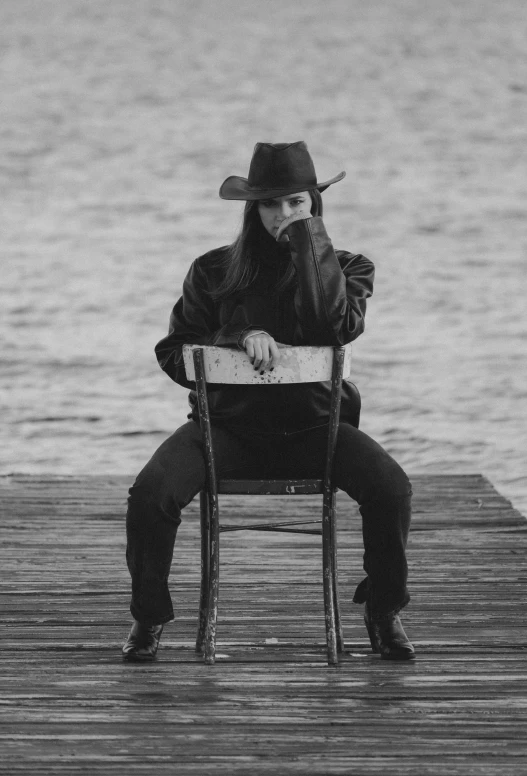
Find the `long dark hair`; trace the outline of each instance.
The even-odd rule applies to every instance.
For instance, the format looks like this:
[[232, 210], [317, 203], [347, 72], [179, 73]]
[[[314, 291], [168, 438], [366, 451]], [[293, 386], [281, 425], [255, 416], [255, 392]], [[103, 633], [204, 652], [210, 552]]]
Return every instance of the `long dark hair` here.
[[[220, 300], [245, 290], [256, 280], [261, 262], [271, 255], [278, 253], [281, 249], [264, 227], [258, 211], [258, 201], [246, 201], [243, 216], [242, 227], [237, 237], [227, 250], [223, 265], [225, 273], [222, 282], [210, 295], [216, 300]], [[282, 277], [274, 290], [278, 294], [289, 286], [295, 277], [295, 269], [293, 264], [290, 260]], [[309, 190], [312, 202], [310, 213], [314, 216], [322, 216], [323, 206], [321, 194], [317, 189]]]

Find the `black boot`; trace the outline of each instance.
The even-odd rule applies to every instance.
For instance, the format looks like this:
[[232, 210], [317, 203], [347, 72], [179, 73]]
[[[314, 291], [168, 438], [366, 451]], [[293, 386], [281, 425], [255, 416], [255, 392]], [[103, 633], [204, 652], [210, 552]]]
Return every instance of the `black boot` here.
[[380, 654], [382, 659], [391, 660], [410, 660], [415, 659], [415, 650], [406, 635], [397, 612], [392, 612], [385, 614], [375, 614], [371, 612], [367, 603], [364, 617], [373, 651]]
[[128, 661], [143, 662], [150, 662], [155, 659], [159, 643], [163, 629], [163, 625], [146, 626], [134, 620], [128, 639], [123, 648], [122, 653], [123, 659]]

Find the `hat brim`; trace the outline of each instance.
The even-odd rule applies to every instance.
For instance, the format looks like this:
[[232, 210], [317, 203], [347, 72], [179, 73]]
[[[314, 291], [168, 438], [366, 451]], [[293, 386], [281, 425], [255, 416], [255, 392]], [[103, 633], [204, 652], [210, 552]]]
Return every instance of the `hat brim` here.
[[296, 185], [288, 188], [270, 189], [264, 190], [251, 188], [248, 183], [248, 179], [238, 176], [231, 176], [226, 179], [221, 186], [219, 192], [220, 199], [229, 200], [242, 200], [249, 201], [270, 199], [316, 188], [321, 192], [328, 188], [331, 185], [342, 180], [347, 174], [343, 171], [330, 180], [314, 185]]

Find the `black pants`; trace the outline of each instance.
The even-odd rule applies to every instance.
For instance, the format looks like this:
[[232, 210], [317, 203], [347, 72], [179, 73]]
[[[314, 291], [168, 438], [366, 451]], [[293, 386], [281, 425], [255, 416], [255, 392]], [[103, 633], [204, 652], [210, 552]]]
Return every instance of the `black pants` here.
[[[127, 561], [132, 579], [131, 616], [147, 625], [165, 623], [173, 619], [173, 609], [168, 587], [168, 581], [177, 529], [181, 522], [181, 511], [203, 487], [205, 482], [205, 465], [199, 424], [191, 421], [181, 427], [162, 444], [138, 476], [130, 491], [127, 519]], [[364, 547], [364, 569], [367, 575], [355, 591], [354, 602], [359, 603], [368, 601], [374, 611], [381, 613], [400, 609], [408, 603], [406, 545], [411, 517], [411, 485], [404, 471], [378, 443], [350, 424], [340, 423], [334, 467], [335, 484], [358, 502], [362, 518]], [[287, 434], [266, 434], [215, 426], [212, 431], [218, 477], [241, 478], [318, 478], [322, 476], [326, 456], [327, 426]]]

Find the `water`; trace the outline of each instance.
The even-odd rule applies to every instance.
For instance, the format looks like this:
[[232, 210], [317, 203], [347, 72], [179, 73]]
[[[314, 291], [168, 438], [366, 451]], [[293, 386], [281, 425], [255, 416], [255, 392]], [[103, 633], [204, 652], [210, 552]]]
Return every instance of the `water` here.
[[232, 239], [240, 222], [240, 204], [219, 201], [217, 189], [227, 174], [246, 174], [254, 142], [306, 139], [322, 180], [346, 168], [348, 177], [325, 192], [326, 224], [336, 246], [366, 254], [377, 264], [377, 289], [369, 307], [366, 333], [355, 343], [355, 378], [364, 397], [362, 428], [383, 443], [409, 472], [483, 472], [523, 511], [527, 512], [527, 370], [526, 366], [527, 132], [527, 11], [524, 0], [429, 0], [333, 0], [290, 3], [225, 0], [48, 0], [5, 0], [0, 6], [2, 105], [0, 149], [2, 284], [2, 416], [0, 473], [136, 473], [157, 446], [186, 416], [186, 394], [158, 369], [152, 346], [166, 331], [169, 314], [191, 259]]

